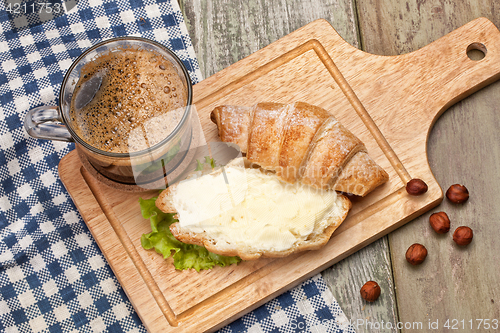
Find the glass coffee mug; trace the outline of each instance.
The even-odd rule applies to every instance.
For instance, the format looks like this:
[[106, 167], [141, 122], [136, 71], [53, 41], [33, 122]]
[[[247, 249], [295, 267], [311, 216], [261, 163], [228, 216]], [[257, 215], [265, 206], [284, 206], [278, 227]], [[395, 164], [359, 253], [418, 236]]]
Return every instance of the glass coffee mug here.
[[42, 106], [29, 110], [25, 118], [25, 129], [34, 138], [75, 142], [79, 157], [90, 165], [101, 175], [114, 182], [129, 185], [137, 185], [147, 188], [165, 188], [165, 176], [175, 174], [182, 164], [200, 133], [199, 119], [192, 107], [192, 84], [186, 68], [175, 54], [157, 42], [137, 37], [122, 37], [104, 41], [86, 50], [71, 66], [65, 76], [60, 90], [58, 106]]

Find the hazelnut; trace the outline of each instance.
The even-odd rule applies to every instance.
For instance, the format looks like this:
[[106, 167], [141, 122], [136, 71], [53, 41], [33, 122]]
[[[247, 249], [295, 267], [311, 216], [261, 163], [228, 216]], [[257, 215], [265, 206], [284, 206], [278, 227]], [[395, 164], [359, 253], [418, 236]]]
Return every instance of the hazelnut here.
[[448, 215], [444, 212], [436, 212], [438, 213], [433, 213], [429, 218], [429, 222], [431, 226], [437, 233], [442, 234], [447, 233], [450, 229], [450, 221]]
[[372, 281], [367, 281], [363, 286], [360, 291], [360, 293], [363, 298], [364, 299], [369, 302], [373, 302], [377, 300], [380, 295], [381, 291], [380, 287], [376, 282]]
[[427, 255], [427, 251], [425, 247], [421, 244], [415, 243], [409, 247], [406, 253], [406, 259], [410, 264], [414, 265], [418, 265], [422, 263], [425, 259]]
[[459, 226], [455, 231], [453, 235], [453, 239], [457, 245], [464, 246], [465, 246], [471, 243], [473, 237], [473, 233], [472, 229], [466, 226]]
[[450, 186], [446, 193], [446, 197], [453, 203], [463, 203], [467, 201], [469, 197], [469, 193], [467, 188], [463, 185], [457, 184], [455, 184]]
[[418, 196], [423, 194], [428, 191], [428, 187], [427, 185], [423, 180], [419, 179], [412, 179], [407, 183], [406, 188], [407, 193], [414, 196]]

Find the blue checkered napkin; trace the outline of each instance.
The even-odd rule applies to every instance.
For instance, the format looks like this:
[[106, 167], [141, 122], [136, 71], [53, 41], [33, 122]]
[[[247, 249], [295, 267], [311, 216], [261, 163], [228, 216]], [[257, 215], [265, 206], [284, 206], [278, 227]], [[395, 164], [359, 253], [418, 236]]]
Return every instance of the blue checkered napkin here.
[[350, 323], [326, 285], [324, 280], [320, 274], [319, 274], [288, 291], [271, 301], [225, 327], [218, 332], [221, 333], [236, 333], [240, 332], [259, 333], [276, 333], [303, 332], [326, 333], [355, 333], [354, 327]]
[[[115, 0], [83, 0], [66, 14], [57, 16], [45, 22], [36, 16], [11, 15], [0, 7], [0, 267], [0, 332], [146, 332], [143, 326], [58, 177], [57, 166], [61, 158], [74, 148], [74, 144], [32, 139], [24, 132], [23, 119], [28, 109], [41, 105], [56, 105], [58, 92], [64, 75], [74, 59], [90, 46], [104, 39], [126, 35], [142, 36], [159, 42], [174, 50], [187, 67], [194, 83], [201, 81], [201, 73], [178, 5], [175, 0], [133, 0], [128, 2]], [[231, 324], [222, 331], [229, 332], [290, 332], [311, 330], [317, 332], [352, 332], [352, 327], [344, 325], [346, 320], [321, 277], [317, 276]]]
[[24, 132], [23, 119], [28, 109], [42, 105], [55, 105], [63, 76], [73, 61], [88, 47], [104, 39], [126, 35], [136, 35], [155, 40], [174, 50], [183, 61], [195, 83], [201, 79], [199, 68], [177, 1], [115, 1], [89, 0], [81, 2], [67, 14], [46, 22], [38, 22], [30, 15], [27, 26], [22, 25], [23, 16], [11, 17], [4, 7], [4, 1], [0, 2], [0, 161], [0, 332], [146, 332], [143, 326], [96, 244], [58, 177], [57, 166], [61, 158], [74, 148], [72, 144], [32, 139]]

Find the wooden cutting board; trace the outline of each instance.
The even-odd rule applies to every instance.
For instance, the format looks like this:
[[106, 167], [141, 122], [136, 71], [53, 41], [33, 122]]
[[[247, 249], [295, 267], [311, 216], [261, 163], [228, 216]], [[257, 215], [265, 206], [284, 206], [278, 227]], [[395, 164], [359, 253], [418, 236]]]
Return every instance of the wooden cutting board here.
[[[354, 199], [352, 211], [324, 249], [297, 254], [283, 259], [262, 259], [202, 272], [174, 270], [171, 259], [164, 260], [157, 252], [144, 250], [140, 244], [141, 234], [150, 232], [149, 222], [141, 217], [138, 199], [156, 196], [156, 191], [136, 193], [118, 191], [95, 180], [83, 167], [75, 151], [64, 157], [59, 166], [60, 176], [93, 235], [146, 327], [150, 332], [199, 332], [216, 330], [409, 221], [440, 203], [444, 194], [433, 176], [427, 160], [426, 141], [433, 123], [448, 107], [500, 77], [500, 32], [489, 20], [479, 18], [415, 52], [392, 57], [367, 54], [347, 44], [325, 20], [315, 21], [275, 42], [196, 85], [194, 89], [194, 100], [207, 142], [218, 141], [216, 126], [208, 119], [212, 109], [220, 104], [249, 105], [262, 101], [284, 102], [303, 101], [326, 108], [366, 144], [369, 154], [390, 174], [390, 181], [365, 197]], [[410, 178], [422, 178], [430, 188], [424, 196], [410, 197], [403, 188]], [[480, 61], [470, 60], [466, 52], [471, 49], [481, 50], [486, 56]]]

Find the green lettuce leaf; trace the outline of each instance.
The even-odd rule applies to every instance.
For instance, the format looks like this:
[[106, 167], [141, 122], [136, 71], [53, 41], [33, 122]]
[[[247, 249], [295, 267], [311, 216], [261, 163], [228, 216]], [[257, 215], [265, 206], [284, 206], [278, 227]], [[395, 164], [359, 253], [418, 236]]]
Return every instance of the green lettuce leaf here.
[[210, 269], [217, 265], [224, 267], [241, 261], [240, 257], [231, 257], [218, 255], [210, 252], [205, 248], [201, 246], [182, 243], [175, 238], [170, 231], [168, 227], [173, 223], [178, 221], [173, 218], [173, 214], [164, 213], [156, 207], [155, 203], [156, 197], [149, 199], [139, 199], [142, 216], [150, 221], [152, 232], [141, 236], [141, 245], [148, 250], [153, 248], [165, 258], [172, 256], [174, 261], [174, 265], [176, 269], [181, 270], [193, 268], [198, 272], [203, 269]]
[[157, 173], [159, 169], [160, 170], [166, 165], [179, 153], [181, 144], [180, 145], [180, 141], [171, 148], [169, 150], [163, 157], [157, 160], [156, 160], [142, 171], [142, 173], [146, 175], [149, 173]]
[[214, 159], [209, 157], [210, 156], [205, 156], [205, 162], [200, 162], [198, 159], [196, 160], [197, 164], [195, 171], [202, 171], [209, 168], [214, 169], [216, 166], [215, 160]]

